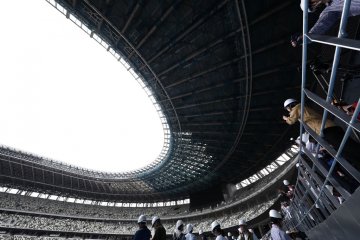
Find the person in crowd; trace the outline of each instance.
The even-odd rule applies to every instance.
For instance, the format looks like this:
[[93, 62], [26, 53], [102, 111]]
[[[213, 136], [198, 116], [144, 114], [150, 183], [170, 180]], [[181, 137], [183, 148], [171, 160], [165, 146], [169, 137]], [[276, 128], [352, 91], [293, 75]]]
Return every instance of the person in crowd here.
[[199, 230], [199, 234], [200, 240], [208, 240], [206, 236], [203, 231], [204, 230]]
[[[358, 188], [359, 184], [359, 183], [350, 176], [347, 173], [341, 166], [342, 165], [336, 164], [331, 174], [332, 177], [339, 183], [342, 188], [350, 194], [351, 194]], [[331, 156], [325, 149], [321, 148], [320, 147], [320, 151], [321, 155], [318, 158], [319, 162], [329, 171], [334, 161], [334, 157]], [[338, 192], [334, 188], [333, 194], [334, 196], [339, 197], [341, 197]], [[342, 203], [342, 202], [339, 198], [340, 202]]]
[[154, 216], [152, 220], [152, 227], [153, 227], [155, 231], [154, 230], [154, 235], [152, 239], [153, 240], [166, 240], [166, 231], [161, 222], [160, 218], [158, 216]]
[[[332, 105], [336, 106], [339, 109], [345, 112], [347, 115], [352, 116], [353, 116], [355, 110], [358, 104], [358, 102], [356, 101], [351, 104], [347, 104], [346, 102], [339, 102], [335, 100], [333, 100], [332, 103]], [[357, 120], [360, 121], [360, 112], [357, 117]]]
[[238, 229], [239, 233], [238, 240], [258, 240], [257, 236], [253, 233], [250, 232], [247, 226], [247, 224], [245, 220], [244, 219], [240, 219], [239, 222], [239, 227]]
[[233, 240], [234, 239], [231, 232], [228, 232], [227, 235], [227, 239], [229, 240]]
[[136, 232], [134, 236], [133, 240], [150, 240], [151, 238], [151, 231], [147, 228], [146, 221], [147, 220], [145, 215], [140, 215], [137, 222], [139, 227], [139, 228]]
[[284, 190], [282, 189], [277, 189], [278, 194], [280, 202], [290, 202], [291, 200]]
[[292, 217], [290, 210], [290, 206], [289, 206], [288, 202], [281, 202], [281, 209], [285, 215], [285, 219], [291, 219]]
[[283, 180], [283, 183], [285, 187], [286, 192], [285, 190], [286, 195], [289, 197], [289, 199], [293, 199], [294, 196], [295, 186], [290, 184], [291, 183], [287, 180]]
[[[305, 5], [304, 1], [308, 1], [308, 12], [314, 12], [321, 7], [325, 6], [319, 17], [317, 21], [314, 25], [309, 31], [310, 34], [317, 34], [322, 35], [327, 33], [335, 24], [340, 18], [343, 10], [344, 0], [301, 0], [300, 6], [303, 11]], [[355, 16], [360, 15], [360, 0], [352, 0], [350, 7], [349, 16]], [[294, 34], [291, 38], [291, 46], [295, 47], [302, 43], [303, 38], [302, 34]]]
[[277, 211], [273, 209], [272, 208], [269, 212], [269, 215], [272, 226], [271, 229], [271, 239], [274, 240], [291, 240], [291, 239], [282, 229], [282, 218], [281, 214]]
[[215, 221], [211, 223], [211, 229], [212, 233], [216, 236], [216, 239], [214, 240], [227, 240], [225, 236], [225, 234], [223, 230], [222, 230], [219, 222]]
[[183, 233], [184, 229], [184, 224], [182, 220], [178, 220], [176, 223], [173, 235], [173, 240], [184, 240], [185, 238], [185, 234]]
[[[330, 120], [326, 120], [323, 132], [324, 139], [336, 150], [338, 149], [344, 136], [344, 132], [342, 128], [338, 126], [336, 126], [334, 122]], [[352, 164], [356, 168], [360, 171], [360, 150], [360, 144], [356, 143], [353, 139], [349, 138], [348, 139], [341, 155]], [[293, 99], [287, 99], [284, 103], [284, 108], [289, 112], [289, 116], [283, 116], [283, 119], [287, 124], [292, 125], [296, 123], [300, 119], [301, 111], [301, 104], [297, 100]], [[309, 107], [305, 106], [303, 119], [305, 124], [309, 126], [316, 134], [320, 135], [320, 132], [322, 120], [322, 116], [315, 111]]]
[[191, 224], [187, 224], [186, 226], [186, 230], [187, 234], [186, 232], [185, 239], [188, 240], [196, 240], [196, 238], [194, 234], [192, 233], [193, 231], [193, 225]]

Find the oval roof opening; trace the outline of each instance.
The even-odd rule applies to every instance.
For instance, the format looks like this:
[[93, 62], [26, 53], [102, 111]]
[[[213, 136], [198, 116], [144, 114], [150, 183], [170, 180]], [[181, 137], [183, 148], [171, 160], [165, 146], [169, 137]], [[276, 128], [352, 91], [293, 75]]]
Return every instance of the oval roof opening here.
[[163, 150], [164, 136], [163, 126], [159, 115], [147, 94], [126, 68], [87, 34], [57, 11], [46, 1], [23, 1], [2, 1], [2, 9], [16, 9], [17, 14], [14, 18], [12, 11], [4, 11], [0, 18], [3, 23], [3, 35], [0, 41], [1, 63], [0, 80], [1, 84], [0, 105], [3, 114], [0, 120], [0, 144], [16, 149], [84, 168], [109, 172], [123, 172], [138, 169], [152, 163]]

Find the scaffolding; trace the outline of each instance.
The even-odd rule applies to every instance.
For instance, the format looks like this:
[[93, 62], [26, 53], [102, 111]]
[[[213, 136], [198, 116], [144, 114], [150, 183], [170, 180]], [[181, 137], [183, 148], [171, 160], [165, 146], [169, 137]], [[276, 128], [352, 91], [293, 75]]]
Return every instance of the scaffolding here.
[[[352, 134], [360, 132], [360, 122], [357, 120], [360, 110], [359, 104], [357, 104], [352, 117], [331, 104], [338, 70], [341, 52], [343, 48], [360, 51], [360, 41], [345, 38], [346, 34], [346, 27], [350, 8], [351, 0], [345, 0], [342, 12], [339, 29], [337, 37], [333, 37], [322, 35], [308, 34], [308, 11], [303, 10], [303, 34], [302, 59], [301, 111], [300, 128], [300, 140], [303, 133], [307, 132], [315, 141], [317, 145], [313, 153], [302, 144], [300, 144], [300, 154], [298, 168], [298, 176], [292, 201], [289, 210], [285, 215], [284, 223], [286, 228], [289, 230], [297, 229], [306, 232], [313, 228], [323, 221], [329, 216], [345, 201], [351, 197], [352, 191], [345, 187], [341, 180], [341, 174], [343, 174], [354, 183], [353, 189], [359, 186], [360, 178], [360, 172], [342, 156], [343, 151], [349, 141]], [[310, 91], [306, 87], [307, 63], [308, 43], [313, 42], [320, 44], [335, 46], [335, 49], [329, 83], [325, 99]], [[331, 144], [324, 139], [324, 130], [329, 113], [336, 119], [346, 124], [346, 130], [339, 146], [334, 148]], [[305, 123], [303, 118], [304, 116], [305, 102], [314, 104], [323, 109], [322, 121], [321, 125], [320, 134], [318, 134]], [[332, 163], [326, 166], [319, 160], [319, 151], [320, 147], [332, 156], [333, 160]], [[308, 9], [308, 1], [304, 1], [305, 3], [304, 9]]]

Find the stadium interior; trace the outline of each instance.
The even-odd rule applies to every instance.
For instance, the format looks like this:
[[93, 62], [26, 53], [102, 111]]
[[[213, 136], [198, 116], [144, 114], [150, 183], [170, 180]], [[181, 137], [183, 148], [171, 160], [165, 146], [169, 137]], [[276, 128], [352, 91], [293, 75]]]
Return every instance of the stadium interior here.
[[[290, 36], [303, 30], [303, 11], [299, 8], [300, 1], [182, 0], [46, 0], [53, 8], [54, 14], [63, 14], [64, 24], [74, 24], [87, 34], [118, 61], [125, 66], [148, 95], [159, 114], [165, 135], [163, 150], [156, 160], [144, 168], [132, 171], [112, 173], [91, 170], [16, 150], [16, 146], [0, 147], [0, 239], [132, 239], [138, 228], [137, 219], [142, 214], [147, 216], [149, 230], [152, 217], [159, 216], [166, 231], [168, 239], [172, 239], [175, 225], [178, 219], [192, 224], [197, 238], [200, 230], [210, 239], [215, 239], [211, 226], [215, 219], [224, 231], [238, 238], [239, 219], [244, 219], [259, 239], [268, 239], [272, 227], [268, 213], [272, 209], [280, 211], [284, 221], [283, 226], [292, 239], [355, 239], [360, 230], [359, 184], [360, 178], [358, 163], [346, 157], [359, 152], [359, 148], [346, 149], [346, 144], [359, 145], [360, 128], [359, 107], [355, 105], [352, 116], [332, 101], [354, 103], [360, 98], [360, 59], [357, 52], [359, 48], [360, 18], [356, 16], [349, 18], [346, 29], [348, 42], [338, 36], [331, 44], [323, 44], [331, 40], [309, 35], [313, 41], [310, 45], [304, 38], [303, 47], [291, 47]], [[344, 130], [345, 139], [338, 148], [333, 145], [327, 148], [327, 134], [312, 131], [305, 123], [289, 125], [281, 118], [287, 113], [283, 106], [284, 100], [297, 98], [302, 106], [311, 107], [320, 113], [329, 112], [328, 117]], [[306, 130], [318, 145], [315, 152], [310, 153], [301, 135]], [[321, 145], [333, 158], [324, 164], [319, 163], [318, 152]], [[339, 62], [334, 62], [334, 50], [343, 47]], [[318, 12], [313, 15], [309, 14], [309, 27], [320, 17]], [[337, 37], [339, 23], [326, 34]], [[304, 62], [304, 48], [307, 55]]]

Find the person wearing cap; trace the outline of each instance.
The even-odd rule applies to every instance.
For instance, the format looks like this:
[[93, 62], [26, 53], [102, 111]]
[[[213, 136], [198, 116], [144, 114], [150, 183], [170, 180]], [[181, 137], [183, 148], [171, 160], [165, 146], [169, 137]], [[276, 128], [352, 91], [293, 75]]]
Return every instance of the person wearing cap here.
[[[344, 3], [344, 0], [301, 0], [300, 4], [300, 8], [304, 11], [305, 1], [308, 1], [308, 12], [314, 12], [321, 7], [325, 6], [319, 17], [317, 21], [314, 25], [309, 31], [310, 34], [316, 34], [323, 35], [327, 33], [335, 24], [341, 17], [342, 12]], [[349, 16], [355, 16], [360, 15], [360, 0], [352, 0], [349, 11]], [[294, 48], [301, 43], [303, 38], [302, 34], [294, 34], [291, 38], [291, 44]]]
[[200, 229], [199, 232], [200, 240], [208, 240], [206, 236], [203, 231], [203, 230]]
[[216, 236], [216, 239], [214, 240], [227, 240], [225, 236], [225, 234], [223, 230], [222, 230], [219, 222], [215, 221], [211, 223], [211, 229], [212, 233]]
[[283, 180], [283, 183], [286, 189], [286, 195], [290, 198], [288, 199], [292, 199], [294, 196], [295, 186], [290, 184], [291, 183], [287, 180]]
[[139, 227], [139, 228], [136, 232], [134, 236], [133, 240], [150, 240], [151, 238], [151, 233], [149, 229], [147, 228], [146, 223], [146, 216], [144, 215], [140, 215], [138, 219], [137, 223]]
[[154, 229], [154, 235], [152, 239], [153, 240], [166, 240], [166, 231], [161, 222], [160, 218], [158, 216], [154, 216], [152, 220], [152, 226]]
[[[297, 100], [293, 99], [287, 99], [284, 103], [284, 108], [289, 112], [289, 116], [283, 116], [283, 120], [288, 124], [291, 125], [295, 124], [299, 119], [300, 121], [301, 109], [301, 105]], [[322, 116], [312, 109], [308, 107], [304, 106], [304, 114], [303, 118], [304, 122], [305, 123], [314, 131], [319, 135], [320, 135], [320, 131], [322, 120]], [[325, 126], [325, 128], [333, 127], [336, 126], [334, 122], [327, 120]]]
[[196, 240], [196, 238], [194, 234], [192, 233], [193, 231], [193, 225], [191, 224], [187, 224], [186, 226], [186, 230], [187, 234], [186, 232], [185, 239], [188, 240]]
[[184, 229], [184, 224], [182, 220], [178, 220], [176, 223], [173, 235], [173, 240], [184, 240], [185, 238], [185, 234], [183, 233]]
[[272, 225], [271, 230], [271, 239], [274, 240], [291, 240], [291, 239], [282, 229], [282, 218], [281, 214], [277, 211], [273, 209], [271, 211], [270, 209], [269, 215], [271, 222]]
[[[344, 137], [344, 132], [342, 128], [338, 126], [336, 126], [334, 122], [330, 120], [326, 120], [325, 125], [323, 131], [323, 138], [336, 150], [338, 149], [342, 141], [343, 135]], [[360, 144], [356, 142], [351, 138], [348, 139], [344, 148], [341, 155], [347, 160], [358, 170], [360, 170], [360, 150]], [[289, 112], [289, 116], [283, 116], [283, 119], [287, 124], [292, 125], [296, 123], [300, 119], [301, 115], [301, 104], [297, 100], [293, 99], [287, 99], [284, 103], [284, 108]], [[321, 135], [320, 133], [322, 120], [322, 116], [312, 109], [308, 107], [304, 106], [304, 113], [303, 120], [306, 125], [314, 131], [317, 135]]]
[[238, 229], [239, 233], [238, 240], [258, 240], [258, 237], [252, 232], [248, 229], [246, 221], [244, 219], [240, 219], [239, 222], [239, 227]]

